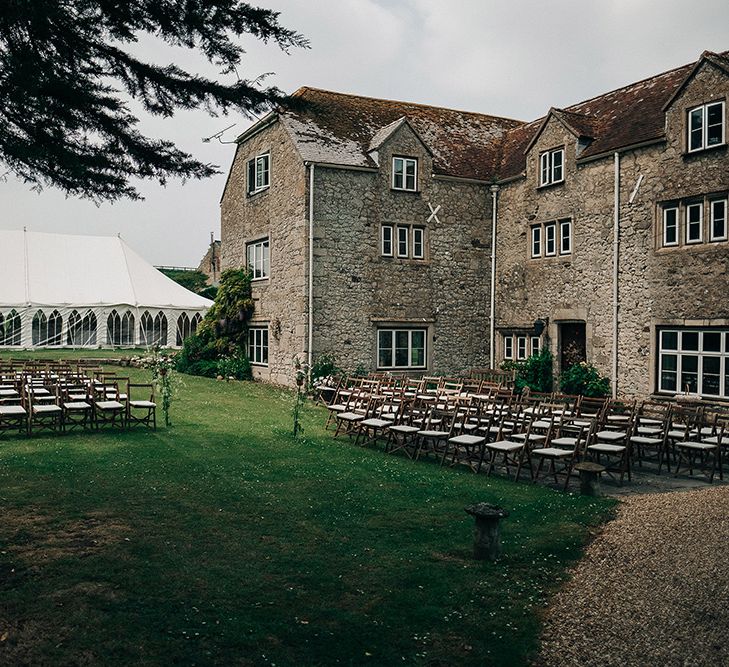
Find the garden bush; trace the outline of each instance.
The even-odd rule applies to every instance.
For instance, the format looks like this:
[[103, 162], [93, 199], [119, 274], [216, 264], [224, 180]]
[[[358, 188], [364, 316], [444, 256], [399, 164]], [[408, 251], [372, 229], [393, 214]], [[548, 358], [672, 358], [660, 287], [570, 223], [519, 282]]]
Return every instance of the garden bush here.
[[560, 382], [560, 388], [562, 392], [573, 395], [580, 394], [587, 397], [607, 397], [610, 393], [610, 383], [609, 378], [602, 376], [595, 366], [586, 362], [581, 362], [570, 367], [561, 375]]
[[553, 374], [552, 370], [553, 358], [549, 350], [545, 348], [537, 354], [531, 356], [522, 362], [517, 362], [508, 360], [503, 362], [501, 366], [502, 370], [514, 370], [516, 373], [514, 384], [516, 390], [521, 393], [527, 386], [531, 391], [550, 392], [553, 390]]
[[241, 379], [251, 379], [251, 368], [246, 352], [248, 325], [254, 307], [251, 295], [250, 273], [243, 270], [226, 270], [222, 275], [215, 301], [198, 328], [196, 334], [186, 339], [181, 350], [176, 357], [176, 367], [178, 371], [193, 375], [212, 377], [219, 375]]

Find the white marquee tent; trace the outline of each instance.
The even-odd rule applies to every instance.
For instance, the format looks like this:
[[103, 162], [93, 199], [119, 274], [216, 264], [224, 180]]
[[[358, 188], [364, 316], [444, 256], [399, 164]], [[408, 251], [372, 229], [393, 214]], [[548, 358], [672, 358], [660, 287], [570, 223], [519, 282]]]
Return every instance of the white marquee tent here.
[[186, 289], [168, 278], [139, 256], [119, 237], [83, 236], [0, 230], [0, 347], [91, 347], [178, 346], [194, 331], [212, 302]]

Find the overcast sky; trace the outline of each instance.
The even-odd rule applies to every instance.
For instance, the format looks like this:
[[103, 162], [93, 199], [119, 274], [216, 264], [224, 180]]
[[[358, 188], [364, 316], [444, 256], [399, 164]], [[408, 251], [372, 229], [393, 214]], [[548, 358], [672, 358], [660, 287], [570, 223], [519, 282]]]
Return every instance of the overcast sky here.
[[[282, 55], [275, 46], [265, 46], [252, 39], [244, 41], [247, 52], [240, 75], [247, 78], [274, 71], [268, 82], [290, 92], [303, 85], [378, 97], [418, 102], [527, 120], [542, 116], [551, 106], [564, 107], [621, 86], [696, 60], [703, 50], [729, 51], [729, 0], [381, 0], [267, 0], [261, 4], [281, 12], [281, 23], [306, 35], [312, 48]], [[38, 194], [10, 176], [0, 183], [0, 228], [105, 235], [120, 233], [134, 249], [154, 264], [196, 266], [205, 251], [212, 230], [219, 239], [219, 200], [235, 146], [200, 140], [235, 122], [223, 139], [231, 140], [251, 123], [240, 117], [209, 118], [204, 112], [190, 112], [166, 120], [152, 119], [143, 127], [173, 141], [202, 160], [219, 165], [222, 173], [206, 181], [170, 182], [165, 189], [149, 182], [140, 185], [145, 201], [95, 205], [48, 188]], [[168, 62], [169, 53], [145, 44], [144, 53]], [[179, 60], [183, 66], [195, 66], [196, 57], [192, 54]]]

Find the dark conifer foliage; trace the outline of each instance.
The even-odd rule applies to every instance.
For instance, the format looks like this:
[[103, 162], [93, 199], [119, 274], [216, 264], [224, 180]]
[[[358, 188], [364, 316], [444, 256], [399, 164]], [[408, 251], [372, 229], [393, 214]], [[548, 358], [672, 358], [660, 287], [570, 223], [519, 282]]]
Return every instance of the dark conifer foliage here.
[[[237, 38], [246, 34], [277, 44], [283, 51], [308, 45], [301, 35], [280, 25], [278, 13], [235, 0], [0, 0], [0, 163], [32, 186], [55, 185], [68, 194], [99, 200], [113, 200], [124, 197], [140, 198], [132, 178], [155, 179], [163, 185], [168, 177], [205, 178], [217, 172], [215, 166], [201, 163], [166, 140], [146, 136], [138, 130], [138, 118], [128, 105], [132, 97], [147, 113], [170, 118], [176, 110], [203, 108], [212, 113], [232, 111], [246, 115], [257, 114], [283, 101], [283, 93], [274, 87], [262, 87], [257, 80], [239, 79], [236, 69], [244, 53]], [[170, 45], [198, 50], [217, 68], [227, 83], [186, 71], [177, 65], [147, 62], [132, 55], [134, 45], [145, 33]]]

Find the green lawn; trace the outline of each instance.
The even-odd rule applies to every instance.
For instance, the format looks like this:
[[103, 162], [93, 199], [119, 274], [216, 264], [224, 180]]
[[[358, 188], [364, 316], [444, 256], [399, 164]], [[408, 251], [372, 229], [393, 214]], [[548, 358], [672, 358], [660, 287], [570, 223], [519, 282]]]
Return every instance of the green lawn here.
[[[173, 408], [173, 427], [152, 432], [83, 434], [25, 439], [0, 435], [0, 664], [283, 665], [453, 665], [524, 665], [536, 647], [540, 611], [591, 533], [612, 512], [613, 501], [587, 499], [542, 488], [411, 461], [356, 447], [323, 431], [324, 410], [308, 407], [304, 416], [305, 434], [297, 441], [290, 435], [292, 394], [256, 383], [223, 383], [183, 375], [185, 384]], [[471, 560], [472, 520], [462, 508], [481, 500], [499, 503], [512, 511], [503, 528], [504, 558], [495, 565]], [[138, 380], [147, 372], [132, 371]]]

